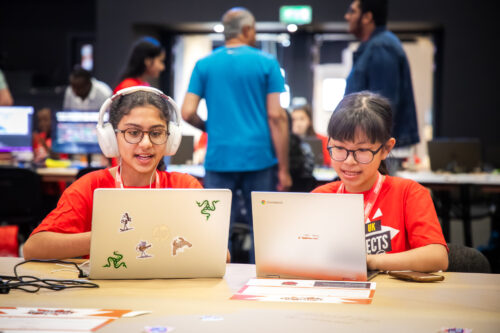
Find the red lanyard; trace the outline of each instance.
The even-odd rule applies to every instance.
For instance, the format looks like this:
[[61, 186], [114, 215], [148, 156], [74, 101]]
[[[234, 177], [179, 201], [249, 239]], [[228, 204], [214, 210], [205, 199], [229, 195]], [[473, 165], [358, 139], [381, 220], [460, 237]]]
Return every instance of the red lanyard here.
[[[385, 177], [380, 174], [378, 171], [378, 175], [377, 180], [375, 184], [372, 188], [364, 201], [364, 211], [365, 223], [369, 220], [369, 216], [372, 209], [377, 199], [383, 184]], [[344, 183], [341, 183], [337, 191], [337, 193], [345, 193], [345, 188]]]
[[[115, 187], [118, 188], [124, 188], [124, 186], [120, 172], [120, 167], [117, 167], [115, 178]], [[155, 183], [155, 188], [160, 188], [159, 175], [158, 170], [155, 170], [156, 174]], [[151, 189], [151, 185], [150, 183], [150, 187]]]

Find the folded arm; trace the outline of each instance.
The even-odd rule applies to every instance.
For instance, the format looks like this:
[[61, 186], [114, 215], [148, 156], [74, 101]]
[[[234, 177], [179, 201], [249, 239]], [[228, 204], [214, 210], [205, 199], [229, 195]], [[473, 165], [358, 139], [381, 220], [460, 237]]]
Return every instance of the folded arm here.
[[64, 259], [84, 256], [90, 254], [90, 232], [66, 234], [46, 231], [42, 231], [31, 236], [26, 242], [23, 248], [23, 252], [25, 260], [32, 259]]

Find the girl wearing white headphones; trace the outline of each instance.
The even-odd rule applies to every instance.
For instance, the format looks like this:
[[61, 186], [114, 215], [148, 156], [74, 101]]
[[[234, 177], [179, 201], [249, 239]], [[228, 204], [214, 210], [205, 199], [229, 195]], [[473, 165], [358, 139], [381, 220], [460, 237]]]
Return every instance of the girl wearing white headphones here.
[[[90, 238], [93, 198], [93, 193], [96, 188], [126, 188], [130, 187], [145, 188], [201, 188], [200, 183], [190, 175], [156, 170], [164, 155], [174, 155], [180, 143], [181, 135], [179, 124], [180, 118], [179, 111], [174, 101], [157, 89], [144, 86], [138, 86], [120, 90], [103, 104], [100, 111], [97, 132], [100, 147], [106, 157], [119, 157], [119, 166], [89, 173], [75, 181], [62, 195], [57, 206], [41, 223], [33, 232], [22, 249], [26, 259], [37, 258], [57, 259], [87, 256], [90, 251]], [[109, 110], [109, 123], [103, 123], [104, 114]]]

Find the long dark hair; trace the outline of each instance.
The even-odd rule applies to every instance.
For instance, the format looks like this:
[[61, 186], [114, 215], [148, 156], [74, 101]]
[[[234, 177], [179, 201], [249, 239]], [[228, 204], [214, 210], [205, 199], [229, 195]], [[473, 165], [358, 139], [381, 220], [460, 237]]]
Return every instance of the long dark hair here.
[[[340, 141], [355, 141], [356, 130], [360, 130], [365, 134], [367, 139], [372, 143], [378, 142], [385, 143], [391, 138], [392, 122], [392, 110], [389, 100], [377, 94], [365, 91], [354, 93], [345, 96], [338, 105], [331, 116], [328, 126], [328, 134], [330, 138]], [[379, 167], [379, 171], [383, 174], [389, 174], [385, 161], [382, 161]]]
[[136, 78], [142, 76], [146, 70], [145, 59], [154, 58], [160, 55], [164, 50], [161, 45], [159, 41], [152, 37], [143, 37], [134, 43], [131, 50], [129, 55], [127, 64], [125, 68], [120, 76], [119, 81], [121, 81], [127, 78]]

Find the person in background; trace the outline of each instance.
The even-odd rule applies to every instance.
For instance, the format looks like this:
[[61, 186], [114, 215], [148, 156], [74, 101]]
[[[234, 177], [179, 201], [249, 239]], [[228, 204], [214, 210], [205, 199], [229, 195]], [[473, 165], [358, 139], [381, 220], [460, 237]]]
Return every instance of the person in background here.
[[392, 105], [394, 126], [392, 133], [396, 140], [395, 158], [389, 166], [392, 171], [398, 170], [402, 158], [412, 157], [411, 146], [420, 142], [415, 103], [409, 64], [406, 54], [399, 39], [386, 28], [388, 5], [388, 0], [355, 0], [351, 4], [345, 16], [349, 26], [349, 31], [361, 42], [357, 50], [353, 55], [353, 64], [352, 69], [346, 80], [345, 94], [367, 90], [377, 93], [389, 99]]
[[322, 141], [323, 151], [323, 166], [330, 166], [330, 157], [327, 148], [328, 138], [316, 132], [314, 129], [312, 121], [312, 111], [310, 106], [306, 104], [302, 106], [297, 106], [292, 109], [291, 117], [292, 119], [292, 129], [293, 133], [297, 135], [301, 138], [310, 137], [316, 137]]
[[367, 226], [366, 240], [368, 269], [385, 271], [394, 270], [408, 270], [426, 272], [446, 270], [448, 266], [448, 250], [429, 190], [412, 180], [388, 176], [385, 161], [396, 141], [391, 132], [393, 118], [390, 102], [380, 95], [367, 92], [361, 92], [346, 95], [334, 111], [328, 124], [329, 148], [333, 167], [341, 179], [316, 188], [313, 193], [354, 193], [363, 194], [364, 202], [364, 219]]
[[51, 148], [52, 144], [51, 131], [51, 108], [45, 107], [38, 110], [35, 115], [36, 123], [36, 129], [33, 133], [33, 145], [34, 163], [39, 164], [45, 161], [46, 158], [50, 157], [54, 157]]
[[109, 120], [113, 129], [120, 160], [119, 166], [100, 170], [88, 173], [74, 182], [64, 192], [56, 207], [41, 223], [32, 233], [24, 246], [24, 255], [26, 259], [39, 258], [49, 258], [54, 259], [69, 258], [89, 255], [93, 199], [94, 189], [101, 188], [201, 188], [200, 183], [190, 175], [173, 172], [157, 171], [157, 167], [166, 152], [166, 148], [169, 137], [168, 126], [174, 107], [169, 97], [149, 89], [125, 94], [118, 94], [113, 97], [109, 113]]
[[2, 70], [0, 70], [0, 106], [12, 106], [14, 103], [14, 101], [10, 91], [6, 80]]
[[[204, 164], [205, 168], [204, 186], [208, 188], [230, 188], [234, 193], [241, 190], [246, 212], [244, 223], [251, 227], [251, 191], [271, 191], [288, 189], [291, 185], [288, 161], [289, 138], [286, 111], [280, 107], [280, 93], [284, 91], [284, 79], [280, 71], [280, 66], [275, 58], [255, 48], [256, 41], [255, 18], [246, 8], [236, 7], [227, 11], [222, 18], [224, 29], [225, 45], [215, 50], [209, 55], [196, 63], [182, 107], [183, 120], [208, 133], [207, 151]], [[197, 115], [197, 109], [202, 97], [206, 100], [208, 116], [206, 123]], [[239, 200], [232, 200], [231, 226], [235, 223], [234, 218], [239, 215], [240, 204]], [[253, 247], [250, 251], [250, 263], [253, 259]]]
[[68, 110], [98, 110], [105, 100], [112, 95], [112, 90], [107, 84], [92, 77], [91, 73], [79, 65], [75, 65], [69, 79], [70, 84], [66, 89], [63, 104], [63, 109]]
[[126, 66], [119, 78], [119, 83], [115, 88], [113, 92], [114, 93], [124, 88], [135, 86], [150, 86], [149, 80], [154, 79], [158, 79], [161, 73], [165, 68], [165, 51], [162, 47], [159, 41], [151, 37], [144, 37], [136, 41], [133, 45], [127, 61]]

